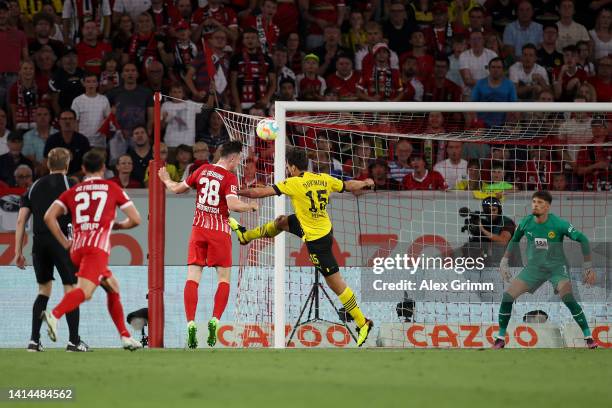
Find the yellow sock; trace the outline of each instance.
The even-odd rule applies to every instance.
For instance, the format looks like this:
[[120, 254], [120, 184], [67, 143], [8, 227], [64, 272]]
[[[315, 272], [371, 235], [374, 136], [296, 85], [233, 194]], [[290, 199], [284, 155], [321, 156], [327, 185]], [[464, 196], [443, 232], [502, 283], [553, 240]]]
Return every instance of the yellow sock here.
[[352, 316], [358, 327], [362, 327], [366, 322], [366, 320], [363, 314], [358, 305], [354, 294], [350, 287], [347, 286], [345, 290], [338, 296], [340, 300], [344, 306], [346, 311]]
[[246, 231], [243, 235], [246, 240], [250, 242], [256, 239], [263, 238], [271, 238], [277, 235], [282, 231], [275, 226], [275, 222], [274, 220], [253, 229]]

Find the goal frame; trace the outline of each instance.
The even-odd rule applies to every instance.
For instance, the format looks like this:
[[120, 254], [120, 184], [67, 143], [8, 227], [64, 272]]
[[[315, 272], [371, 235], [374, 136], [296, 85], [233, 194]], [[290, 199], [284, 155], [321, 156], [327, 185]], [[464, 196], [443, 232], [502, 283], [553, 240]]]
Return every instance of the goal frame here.
[[[274, 183], [280, 183], [286, 178], [286, 169], [285, 157], [287, 136], [286, 131], [287, 118], [289, 113], [298, 111], [303, 112], [413, 112], [417, 113], [436, 112], [450, 113], [461, 112], [487, 113], [494, 112], [612, 112], [612, 103], [539, 102], [497, 102], [493, 103], [483, 102], [321, 102], [277, 101], [275, 105], [275, 119], [279, 128], [279, 133], [275, 143], [274, 172]], [[285, 331], [285, 308], [286, 234], [279, 234], [274, 239], [274, 285], [273, 302], [274, 324], [273, 347], [279, 349], [286, 348]], [[285, 198], [277, 195], [274, 200], [274, 218], [285, 215]]]

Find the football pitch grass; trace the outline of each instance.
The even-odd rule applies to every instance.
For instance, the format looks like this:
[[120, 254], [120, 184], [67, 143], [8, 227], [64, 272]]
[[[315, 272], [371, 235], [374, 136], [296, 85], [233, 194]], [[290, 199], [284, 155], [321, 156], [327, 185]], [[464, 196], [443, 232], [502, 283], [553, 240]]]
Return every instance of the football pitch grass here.
[[52, 406], [121, 408], [126, 407], [205, 407], [228, 408], [277, 407], [281, 408], [430, 407], [474, 408], [479, 407], [612, 407], [612, 350], [573, 350], [569, 349], [480, 351], [474, 350], [385, 350], [377, 349], [345, 350], [217, 350], [203, 349], [195, 351], [173, 350], [143, 350], [132, 353], [121, 350], [99, 349], [91, 353], [68, 353], [56, 349], [38, 353], [29, 353], [24, 350], [0, 349], [0, 386], [5, 394], [7, 388], [73, 388], [75, 400], [71, 402], [19, 403], [0, 401], [0, 407]]

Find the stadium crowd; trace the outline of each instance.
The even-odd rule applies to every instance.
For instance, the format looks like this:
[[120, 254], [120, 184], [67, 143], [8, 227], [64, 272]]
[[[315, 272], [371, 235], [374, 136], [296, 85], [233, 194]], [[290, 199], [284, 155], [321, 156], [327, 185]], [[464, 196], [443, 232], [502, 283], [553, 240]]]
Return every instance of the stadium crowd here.
[[[0, 0], [0, 189], [24, 189], [46, 172], [46, 154], [54, 147], [67, 147], [73, 155], [69, 174], [79, 178], [81, 158], [90, 148], [106, 152], [109, 177], [125, 188], [143, 188], [149, 183], [148, 165], [152, 157], [153, 92], [166, 94], [161, 110], [163, 137], [162, 153], [172, 179], [180, 181], [201, 163], [217, 160], [219, 146], [230, 137], [214, 107], [258, 115], [272, 115], [274, 101], [459, 101], [505, 102], [520, 101], [611, 102], [612, 94], [612, 0], [453, 0], [449, 2], [425, 0], [85, 0]], [[535, 143], [533, 147], [419, 140], [351, 137], [346, 141], [341, 134], [291, 124], [288, 142], [311, 150], [311, 169], [346, 179], [372, 177], [380, 190], [472, 190], [477, 197], [499, 196], [506, 191], [546, 188], [554, 190], [611, 190], [611, 150], [606, 147], [562, 149]], [[573, 114], [554, 121], [553, 139], [560, 143], [601, 143], [609, 141], [607, 117]], [[460, 129], [489, 128], [520, 119], [510, 114], [443, 114], [433, 111], [418, 123], [418, 133], [431, 134]], [[245, 166], [243, 183], [249, 186], [268, 182], [273, 162], [273, 144], [257, 139]]]

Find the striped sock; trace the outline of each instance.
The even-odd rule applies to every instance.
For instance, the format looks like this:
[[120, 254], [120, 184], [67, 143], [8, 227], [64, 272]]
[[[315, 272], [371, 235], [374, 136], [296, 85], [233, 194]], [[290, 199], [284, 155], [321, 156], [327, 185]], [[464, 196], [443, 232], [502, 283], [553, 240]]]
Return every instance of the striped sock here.
[[362, 327], [366, 322], [366, 320], [363, 314], [358, 305], [354, 294], [350, 287], [347, 286], [345, 290], [338, 296], [343, 305], [347, 313], [348, 313], [352, 316], [358, 327]]

